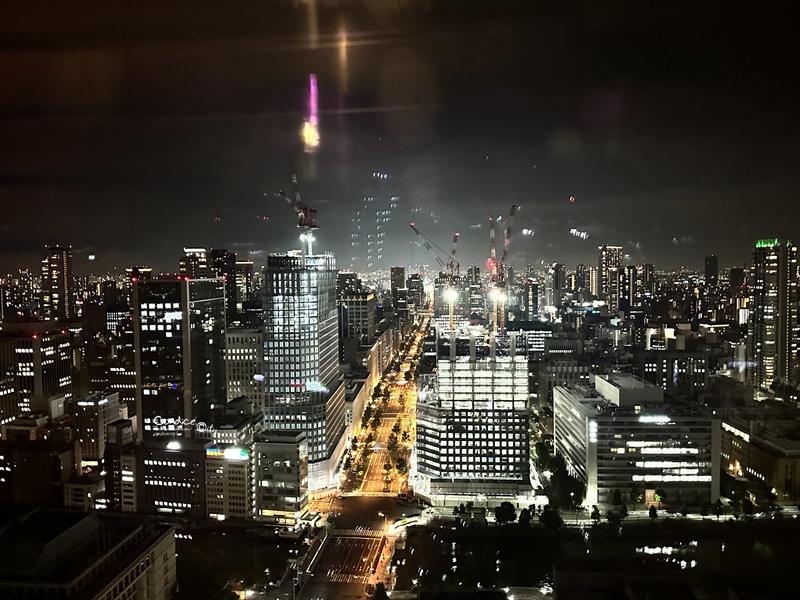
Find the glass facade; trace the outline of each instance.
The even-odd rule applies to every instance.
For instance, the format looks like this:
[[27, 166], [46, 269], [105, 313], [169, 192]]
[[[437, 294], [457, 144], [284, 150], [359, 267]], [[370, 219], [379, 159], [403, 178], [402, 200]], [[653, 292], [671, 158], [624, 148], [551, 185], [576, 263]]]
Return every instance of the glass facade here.
[[224, 283], [223, 279], [137, 281], [134, 285], [134, 343], [136, 350], [136, 375], [137, 413], [141, 418], [145, 437], [182, 434], [181, 425], [163, 424], [165, 420], [177, 418], [181, 419], [206, 418], [212, 405], [226, 401], [223, 357], [225, 338], [225, 306]]
[[797, 305], [798, 296], [797, 289], [797, 247], [790, 243], [776, 239], [758, 241], [753, 255], [752, 284], [752, 299], [750, 313], [750, 334], [748, 338], [748, 365], [750, 382], [757, 387], [767, 387], [777, 380], [785, 380], [792, 377], [797, 361], [798, 320]]
[[344, 395], [338, 380], [338, 326], [336, 292], [336, 264], [332, 254], [304, 256], [297, 252], [269, 255], [267, 265], [264, 302], [265, 316], [265, 428], [277, 430], [298, 430], [306, 432], [310, 467], [310, 489], [328, 486], [330, 482], [329, 462], [335, 463], [338, 458], [335, 454], [344, 433]]

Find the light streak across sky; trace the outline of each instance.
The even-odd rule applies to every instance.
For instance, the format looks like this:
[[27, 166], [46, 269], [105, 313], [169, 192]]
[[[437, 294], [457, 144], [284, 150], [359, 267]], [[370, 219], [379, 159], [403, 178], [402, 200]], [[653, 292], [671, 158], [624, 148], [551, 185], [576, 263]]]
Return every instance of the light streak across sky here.
[[320, 143], [318, 97], [317, 80], [315, 74], [310, 74], [309, 78], [308, 105], [308, 114], [302, 128], [302, 136], [304, 144], [304, 149], [306, 153], [315, 153]]

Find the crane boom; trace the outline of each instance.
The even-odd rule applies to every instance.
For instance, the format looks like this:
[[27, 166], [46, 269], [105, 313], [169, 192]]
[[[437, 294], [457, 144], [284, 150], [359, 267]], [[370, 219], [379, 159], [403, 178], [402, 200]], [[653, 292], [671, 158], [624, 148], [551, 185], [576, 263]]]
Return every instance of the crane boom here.
[[293, 208], [297, 216], [297, 227], [303, 230], [300, 238], [304, 245], [303, 250], [306, 255], [311, 255], [313, 250], [313, 245], [314, 237], [311, 230], [318, 228], [316, 217], [316, 209], [308, 207], [302, 200], [299, 192], [298, 179], [293, 167], [292, 166], [291, 181], [292, 179], [293, 197], [291, 197], [282, 190], [279, 190], [275, 195], [283, 199]]
[[443, 257], [449, 256], [447, 252], [416, 228], [415, 224], [411, 223], [410, 225], [415, 234], [423, 240], [423, 245], [431, 254], [439, 266], [443, 269], [449, 270], [449, 264], [447, 265], [441, 257], [434, 250], [435, 247]]

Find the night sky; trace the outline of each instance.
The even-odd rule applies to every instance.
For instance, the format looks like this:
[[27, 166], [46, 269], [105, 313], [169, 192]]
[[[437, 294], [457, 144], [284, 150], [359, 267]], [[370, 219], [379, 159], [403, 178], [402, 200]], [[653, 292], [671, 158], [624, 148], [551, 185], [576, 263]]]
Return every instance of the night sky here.
[[[796, 38], [791, 18], [753, 2], [503, 2], [371, 0], [316, 0], [316, 28], [309, 14], [312, 1], [147, 1], [141, 2], [7, 2], [0, 21], [0, 272], [37, 266], [44, 244], [73, 244], [76, 273], [142, 263], [174, 271], [183, 246], [226, 247], [243, 255], [255, 250], [278, 251], [295, 245], [294, 214], [271, 193], [290, 186], [290, 163], [296, 164], [304, 199], [319, 212], [318, 248], [335, 251], [341, 267], [348, 267], [350, 220], [376, 170], [390, 173], [401, 202], [389, 242], [391, 262], [429, 261], [421, 248], [412, 248], [411, 211], [423, 232], [446, 247], [454, 231], [461, 231], [460, 262], [484, 262], [488, 253], [487, 216], [506, 215], [512, 202], [521, 206], [514, 229], [534, 228], [533, 237], [514, 236], [511, 243], [512, 264], [546, 261], [595, 264], [598, 243], [624, 244], [631, 261], [699, 268], [706, 253], [717, 253], [721, 266], [746, 265], [755, 238], [796, 235], [800, 209], [800, 128]], [[300, 133], [309, 73], [319, 81], [321, 145], [316, 155], [304, 155]], [[346, 66], [339, 46], [340, 30], [347, 34]], [[588, 232], [587, 241], [569, 234], [572, 228]]]

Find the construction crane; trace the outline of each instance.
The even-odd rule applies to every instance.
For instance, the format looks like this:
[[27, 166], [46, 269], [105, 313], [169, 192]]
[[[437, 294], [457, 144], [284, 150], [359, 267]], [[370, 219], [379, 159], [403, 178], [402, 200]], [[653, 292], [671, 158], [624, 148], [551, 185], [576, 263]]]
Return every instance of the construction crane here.
[[456, 286], [456, 281], [459, 276], [460, 270], [460, 265], [456, 260], [457, 243], [460, 235], [458, 232], [454, 234], [448, 262], [445, 264], [441, 257], [434, 250], [435, 247], [443, 256], [448, 256], [448, 253], [429, 238], [420, 232], [416, 227], [414, 223], [411, 223], [411, 227], [415, 234], [423, 240], [422, 244], [430, 253], [445, 273], [448, 285], [444, 293], [445, 298], [448, 302], [450, 331], [454, 330], [454, 305], [459, 296]]
[[306, 256], [313, 254], [313, 241], [315, 240], [312, 231], [318, 228], [316, 220], [316, 209], [308, 207], [302, 200], [299, 191], [297, 176], [293, 168], [291, 173], [293, 196], [291, 197], [281, 189], [276, 195], [284, 199], [294, 209], [297, 216], [297, 227], [303, 231], [300, 236], [300, 239], [303, 244], [303, 251]]
[[505, 334], [505, 304], [507, 300], [506, 263], [513, 223], [517, 209], [517, 205], [512, 205], [504, 230], [503, 250], [499, 262], [496, 257], [496, 243], [495, 220], [490, 217], [490, 257], [488, 262], [491, 273], [492, 287], [490, 294], [493, 306], [490, 323], [492, 332]]

